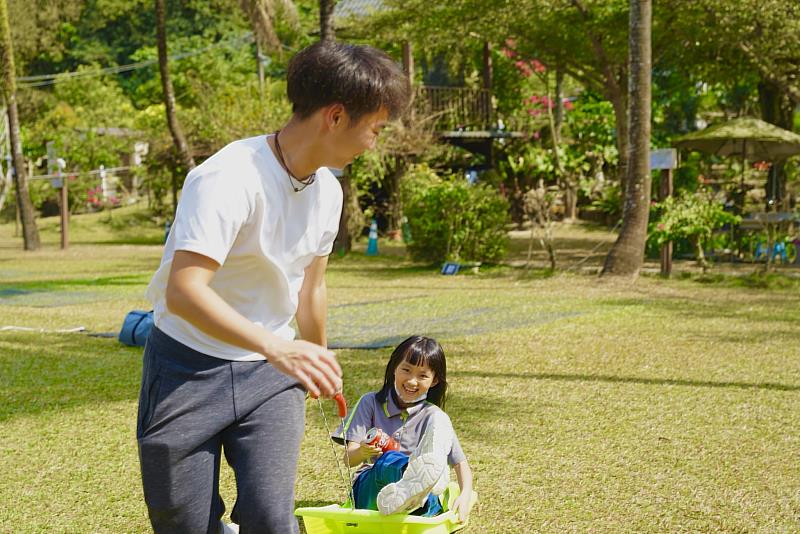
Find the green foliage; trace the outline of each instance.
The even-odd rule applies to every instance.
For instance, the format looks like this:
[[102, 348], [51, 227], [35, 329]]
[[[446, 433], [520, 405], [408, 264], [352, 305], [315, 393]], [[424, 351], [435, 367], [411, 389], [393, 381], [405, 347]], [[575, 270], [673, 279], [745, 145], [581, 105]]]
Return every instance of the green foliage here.
[[508, 219], [508, 203], [491, 188], [483, 185], [469, 185], [463, 178], [451, 176], [440, 178], [423, 168], [405, 182], [406, 190], [404, 197], [409, 200], [404, 209], [409, 221], [412, 238], [409, 248], [412, 257], [418, 260], [435, 262], [448, 261], [478, 261], [487, 262], [496, 261], [504, 257], [508, 244], [505, 226]]
[[618, 156], [616, 144], [616, 133], [614, 113], [611, 103], [599, 99], [593, 94], [583, 94], [576, 101], [573, 108], [565, 113], [566, 137], [571, 140], [571, 146], [580, 151], [596, 153], [605, 163], [615, 166], [618, 162]]
[[683, 238], [705, 242], [711, 238], [713, 231], [727, 224], [734, 224], [740, 222], [740, 217], [725, 211], [722, 203], [708, 192], [702, 190], [693, 194], [689, 193], [684, 193], [676, 197], [669, 197], [664, 201], [654, 206], [659, 212], [659, 216], [651, 225], [650, 236], [660, 245], [666, 242]]
[[514, 187], [518, 186], [521, 190], [526, 190], [533, 186], [540, 178], [550, 182], [554, 178], [555, 168], [551, 152], [538, 143], [532, 142], [509, 144], [504, 150], [503, 158], [498, 161], [498, 169], [504, 175], [509, 186]]
[[685, 192], [676, 197], [670, 197], [661, 203], [653, 205], [657, 214], [650, 226], [648, 239], [659, 246], [669, 241], [677, 241], [683, 239], [689, 240], [694, 247], [698, 263], [705, 269], [707, 265], [705, 259], [704, 251], [711, 243], [714, 231], [728, 224], [736, 224], [740, 222], [741, 217], [725, 211], [722, 202], [709, 192], [704, 190], [693, 193]]
[[287, 121], [291, 114], [291, 107], [286, 95], [286, 86], [285, 81], [266, 79], [262, 95], [259, 90], [258, 81], [252, 76], [238, 83], [231, 83], [223, 85], [211, 85], [198, 93], [198, 105], [186, 113], [185, 123], [193, 145], [209, 154], [236, 139], [249, 137], [275, 131]]
[[596, 198], [591, 202], [591, 206], [605, 214], [610, 220], [618, 220], [622, 214], [622, 195], [619, 183], [606, 183], [600, 190]]
[[374, 204], [375, 200], [371, 192], [384, 184], [385, 177], [393, 170], [396, 163], [395, 159], [392, 155], [376, 146], [376, 149], [367, 151], [357, 157], [350, 166], [351, 186], [357, 190], [360, 198], [370, 205]]
[[[69, 175], [69, 198], [70, 210], [74, 212], [85, 208], [88, 190], [98, 186], [100, 178], [96, 175], [90, 176], [85, 172], [97, 169], [102, 165], [108, 168], [122, 165], [126, 155], [132, 152], [134, 140], [138, 140], [133, 128], [136, 111], [114, 79], [89, 77], [75, 79], [56, 84], [51, 93], [29, 91], [22, 94], [36, 94], [40, 97], [29, 111], [34, 119], [26, 121], [22, 129], [26, 156], [39, 164], [35, 174], [44, 174], [48, 169], [46, 163], [47, 143], [52, 141], [56, 156], [66, 161], [65, 175]], [[54, 211], [58, 192], [47, 180], [31, 181], [29, 188], [33, 205], [47, 214]], [[95, 67], [80, 67], [79, 72], [93, 69]]]
[[426, 164], [412, 164], [404, 175], [402, 180], [402, 184], [400, 189], [401, 195], [401, 203], [404, 208], [408, 207], [415, 199], [424, 195], [427, 190], [431, 187], [441, 184], [443, 180], [437, 173]]

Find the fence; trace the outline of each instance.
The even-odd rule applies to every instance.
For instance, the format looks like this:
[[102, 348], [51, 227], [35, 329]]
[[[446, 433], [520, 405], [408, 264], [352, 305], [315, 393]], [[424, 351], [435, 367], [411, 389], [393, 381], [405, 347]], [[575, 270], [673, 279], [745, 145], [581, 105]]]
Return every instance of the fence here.
[[418, 116], [433, 117], [436, 130], [454, 130], [462, 128], [479, 129], [489, 129], [492, 124], [491, 92], [486, 89], [476, 89], [460, 87], [419, 86], [415, 88], [414, 101], [414, 111]]

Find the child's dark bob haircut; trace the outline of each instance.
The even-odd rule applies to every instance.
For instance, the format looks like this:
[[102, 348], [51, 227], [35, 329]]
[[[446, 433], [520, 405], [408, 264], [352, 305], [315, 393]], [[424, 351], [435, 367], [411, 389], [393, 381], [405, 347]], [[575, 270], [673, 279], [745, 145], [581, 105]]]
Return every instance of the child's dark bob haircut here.
[[346, 44], [333, 41], [322, 41], [303, 49], [292, 58], [288, 67], [287, 84], [288, 97], [293, 107], [293, 113], [303, 120], [319, 109], [335, 103], [342, 103], [353, 125], [365, 115], [379, 111], [384, 106], [393, 120], [403, 114], [408, 105], [410, 97], [409, 81], [399, 66], [384, 52], [368, 46]]
[[396, 368], [404, 361], [408, 361], [412, 365], [428, 365], [434, 374], [437, 384], [429, 389], [426, 400], [444, 410], [447, 386], [446, 373], [446, 361], [443, 349], [435, 339], [422, 336], [412, 336], [405, 340], [394, 350], [386, 367], [385, 378], [382, 389], [377, 393], [376, 398], [380, 403], [386, 402], [394, 387], [394, 377]]

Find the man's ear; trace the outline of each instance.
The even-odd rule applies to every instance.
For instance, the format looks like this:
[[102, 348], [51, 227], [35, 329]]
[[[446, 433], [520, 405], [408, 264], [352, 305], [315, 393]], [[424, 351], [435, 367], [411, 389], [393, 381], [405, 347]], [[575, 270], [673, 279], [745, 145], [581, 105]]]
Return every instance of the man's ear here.
[[348, 116], [344, 107], [341, 103], [335, 103], [326, 107], [323, 112], [323, 116], [328, 129], [332, 130], [341, 128], [342, 126], [346, 126], [348, 121]]

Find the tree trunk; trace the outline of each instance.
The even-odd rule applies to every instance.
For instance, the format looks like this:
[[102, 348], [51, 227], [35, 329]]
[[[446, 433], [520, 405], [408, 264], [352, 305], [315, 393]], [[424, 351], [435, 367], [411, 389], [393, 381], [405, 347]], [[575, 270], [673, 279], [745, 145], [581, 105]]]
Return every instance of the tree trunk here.
[[618, 151], [618, 176], [620, 183], [620, 190], [624, 192], [626, 189], [626, 182], [628, 174], [629, 156], [629, 129], [628, 104], [626, 96], [620, 91], [613, 93], [609, 93], [607, 89], [606, 94], [612, 104], [615, 117], [616, 139], [616, 143]]
[[[356, 200], [354, 197], [357, 193], [352, 186], [352, 182], [349, 170], [345, 170], [339, 178], [343, 193], [343, 202], [339, 230], [334, 247], [338, 254], [343, 255], [349, 253], [352, 247], [353, 236], [350, 231], [350, 223], [354, 210], [352, 204]], [[320, 41], [335, 40], [334, 12], [335, 0], [319, 0], [320, 16]]]
[[643, 263], [649, 213], [651, 181], [649, 163], [651, 120], [651, 32], [652, 10], [651, 0], [630, 0], [629, 53], [629, 143], [630, 151], [623, 209], [623, 223], [617, 240], [606, 258], [602, 274], [610, 275], [637, 277]]
[[577, 180], [571, 177], [565, 180], [565, 194], [564, 198], [565, 208], [565, 219], [571, 221], [576, 221], [578, 213], [577, 207], [578, 195], [578, 187]]
[[555, 98], [553, 103], [554, 107], [554, 125], [553, 134], [560, 141], [564, 115], [563, 90], [563, 85], [564, 73], [562, 69], [557, 67], [556, 71], [555, 94]]
[[703, 241], [700, 236], [697, 236], [691, 240], [693, 246], [695, 250], [696, 263], [700, 267], [703, 274], [707, 273], [709, 266], [708, 260], [706, 259], [703, 246]]
[[320, 41], [335, 40], [334, 12], [335, 0], [319, 0], [320, 14]]
[[259, 82], [259, 93], [261, 97], [263, 97], [265, 81], [264, 62], [263, 64], [264, 57], [260, 43], [256, 42], [257, 75]]
[[[276, 32], [275, 27], [273, 22], [277, 15], [277, 6], [275, 0], [240, 0], [240, 5], [242, 9], [247, 15], [250, 20], [253, 30], [256, 43], [263, 50], [272, 51], [280, 56], [282, 52], [281, 42]], [[294, 20], [289, 20], [289, 24], [293, 24]]]
[[0, 55], [2, 59], [1, 71], [3, 79], [2, 84], [2, 96], [5, 101], [7, 109], [10, 143], [15, 170], [14, 179], [16, 188], [17, 206], [20, 212], [25, 250], [38, 250], [40, 246], [40, 239], [35, 219], [34, 209], [30, 199], [27, 183], [27, 175], [22, 150], [19, 120], [16, 98], [15, 75], [16, 77], [7, 6], [6, 0], [0, 0]]
[[[9, 133], [8, 116], [6, 108], [2, 107], [0, 113], [0, 127], [3, 131], [0, 134], [0, 172], [1, 174], [0, 179], [0, 213], [2, 210], [9, 193], [14, 186], [12, 171], [11, 154]], [[1, 100], [0, 104], [4, 104]]]
[[164, 0], [155, 0], [157, 32], [157, 43], [160, 74], [167, 121], [179, 159], [188, 171], [196, 166], [191, 150], [178, 121], [176, 114], [176, 108], [174, 92], [169, 71], [167, 50], [165, 5]]
[[[627, 101], [630, 91], [626, 95], [624, 87], [620, 82], [623, 77], [617, 75], [617, 68], [607, 55], [602, 36], [589, 31], [588, 37], [603, 80], [605, 97], [613, 104], [615, 116], [617, 144], [619, 159], [618, 169], [621, 191], [626, 191], [626, 181], [628, 174], [629, 146], [629, 119], [627, 105]], [[572, 0], [572, 4], [578, 11], [583, 19], [588, 23], [592, 17], [590, 12], [581, 0]]]
[[394, 166], [387, 175], [386, 186], [388, 197], [387, 213], [388, 231], [390, 235], [397, 239], [400, 239], [401, 222], [402, 214], [400, 198], [400, 182], [402, 177], [406, 171], [406, 161], [403, 156], [397, 155], [394, 158]]
[[[577, 190], [573, 199], [571, 196], [573, 191], [577, 186], [573, 184], [574, 179], [564, 167], [559, 154], [559, 148], [561, 144], [561, 123], [563, 119], [562, 87], [563, 75], [556, 71], [556, 87], [555, 106], [547, 104], [548, 120], [551, 136], [554, 163], [559, 187], [563, 192], [563, 200], [565, 208], [565, 218], [573, 222], [577, 217]], [[546, 99], [552, 103], [550, 89], [549, 74], [546, 74], [544, 79], [546, 88]]]
[[[758, 85], [758, 89], [762, 119], [767, 122], [792, 132], [794, 120], [794, 106], [790, 96], [784, 93], [774, 82], [763, 80]], [[785, 165], [785, 161], [772, 162], [768, 175], [766, 185], [766, 211], [774, 210], [783, 211], [790, 209], [786, 204], [787, 198]]]
[[350, 233], [349, 224], [350, 215], [351, 211], [349, 205], [352, 200], [351, 185], [351, 181], [349, 175], [349, 169], [345, 169], [341, 177], [339, 178], [343, 193], [343, 201], [338, 233], [335, 240], [334, 249], [339, 255], [344, 255], [350, 252], [352, 245], [352, 237]]

